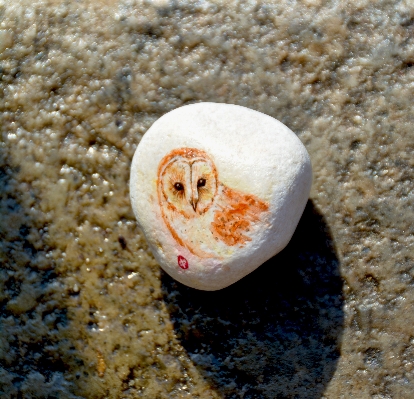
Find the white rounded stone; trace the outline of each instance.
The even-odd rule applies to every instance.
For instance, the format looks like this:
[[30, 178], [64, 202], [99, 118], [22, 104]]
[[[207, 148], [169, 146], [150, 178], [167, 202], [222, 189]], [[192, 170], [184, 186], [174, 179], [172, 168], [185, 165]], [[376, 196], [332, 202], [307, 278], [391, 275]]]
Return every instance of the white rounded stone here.
[[191, 287], [204, 290], [217, 290], [232, 284], [248, 274], [284, 248], [291, 239], [308, 199], [312, 178], [310, 158], [304, 146], [294, 133], [279, 121], [262, 113], [241, 106], [212, 103], [198, 103], [179, 108], [158, 119], [145, 134], [137, 148], [132, 162], [130, 185], [132, 207], [141, 228], [157, 261], [166, 272], [179, 281]]

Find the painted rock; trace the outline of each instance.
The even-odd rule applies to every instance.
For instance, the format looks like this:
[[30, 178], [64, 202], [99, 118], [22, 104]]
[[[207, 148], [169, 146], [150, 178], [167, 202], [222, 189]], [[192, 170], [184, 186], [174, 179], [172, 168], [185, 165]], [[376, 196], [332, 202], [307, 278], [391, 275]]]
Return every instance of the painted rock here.
[[164, 270], [178, 281], [191, 287], [204, 290], [215, 290], [223, 288], [242, 278], [283, 249], [291, 239], [308, 199], [312, 179], [311, 164], [307, 151], [295, 134], [279, 121], [262, 113], [236, 105], [209, 103], [200, 103], [182, 107], [168, 113], [156, 121], [146, 133], [138, 146], [132, 162], [130, 186], [132, 207], [141, 228], [156, 259]]

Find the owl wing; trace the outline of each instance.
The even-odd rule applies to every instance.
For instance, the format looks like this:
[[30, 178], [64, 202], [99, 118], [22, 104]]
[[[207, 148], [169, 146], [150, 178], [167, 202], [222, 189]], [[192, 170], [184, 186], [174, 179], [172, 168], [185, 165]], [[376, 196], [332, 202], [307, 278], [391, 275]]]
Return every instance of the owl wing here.
[[222, 241], [229, 246], [233, 246], [238, 245], [242, 246], [248, 241], [252, 239], [247, 235], [255, 222], [259, 220], [268, 209], [269, 205], [255, 196], [247, 194], [222, 186], [220, 202], [217, 205], [217, 209], [214, 214], [214, 218], [211, 224], [211, 229], [214, 239]]

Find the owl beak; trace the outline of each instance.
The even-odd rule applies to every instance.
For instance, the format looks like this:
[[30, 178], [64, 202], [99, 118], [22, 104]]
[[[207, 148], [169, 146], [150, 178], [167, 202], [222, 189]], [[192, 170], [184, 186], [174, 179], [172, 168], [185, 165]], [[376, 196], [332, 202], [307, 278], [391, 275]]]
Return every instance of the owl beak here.
[[190, 202], [195, 212], [196, 212], [198, 200], [198, 194], [196, 189], [194, 190], [193, 188], [191, 198], [190, 197]]
[[191, 202], [192, 208], [193, 206], [194, 211], [196, 211], [197, 205], [198, 200], [193, 198], [192, 198]]

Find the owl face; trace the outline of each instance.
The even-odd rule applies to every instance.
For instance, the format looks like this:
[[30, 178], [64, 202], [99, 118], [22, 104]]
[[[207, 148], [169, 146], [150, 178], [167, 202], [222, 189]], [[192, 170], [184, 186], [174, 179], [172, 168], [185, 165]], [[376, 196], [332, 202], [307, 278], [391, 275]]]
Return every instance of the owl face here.
[[189, 218], [202, 214], [208, 210], [213, 202], [217, 192], [217, 174], [216, 169], [211, 159], [201, 150], [187, 148], [183, 149], [175, 150], [164, 158], [161, 162], [159, 172], [159, 183], [161, 194], [164, 200], [172, 210], [177, 211]]

